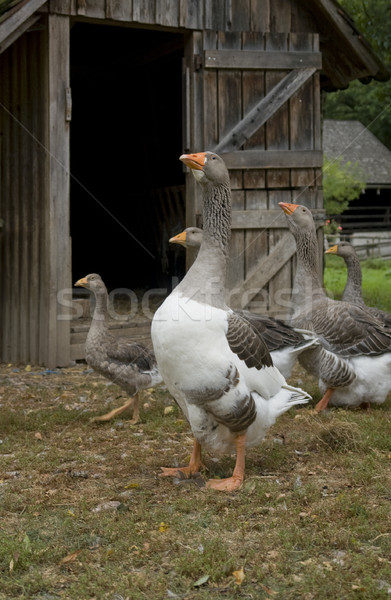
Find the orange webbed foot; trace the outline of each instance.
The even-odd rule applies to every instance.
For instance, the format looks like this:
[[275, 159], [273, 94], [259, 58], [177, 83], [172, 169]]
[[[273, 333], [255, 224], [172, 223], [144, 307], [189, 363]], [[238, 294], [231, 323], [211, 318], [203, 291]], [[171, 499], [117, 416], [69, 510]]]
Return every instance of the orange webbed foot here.
[[222, 479], [212, 479], [206, 482], [206, 487], [220, 491], [233, 491], [240, 488], [243, 482], [242, 478], [231, 476], [233, 477]]

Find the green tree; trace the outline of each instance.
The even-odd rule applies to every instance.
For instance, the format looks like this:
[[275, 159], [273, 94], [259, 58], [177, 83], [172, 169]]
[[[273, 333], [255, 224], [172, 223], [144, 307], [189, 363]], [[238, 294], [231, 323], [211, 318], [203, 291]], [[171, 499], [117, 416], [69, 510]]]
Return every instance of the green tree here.
[[[325, 104], [325, 118], [359, 120], [391, 150], [391, 79], [386, 82], [372, 81], [368, 84], [364, 84], [357, 80], [352, 81], [347, 89], [327, 94]], [[391, 0], [340, 0], [340, 3], [354, 20], [357, 27], [369, 42], [374, 50], [386, 66], [391, 70]]]
[[[331, 160], [326, 156], [324, 156], [323, 171], [323, 187], [324, 205], [327, 215], [336, 215], [341, 213], [348, 207], [349, 202], [359, 197], [366, 184], [361, 170], [356, 163], [346, 162], [344, 165], [341, 158]], [[329, 229], [333, 228], [334, 223], [329, 223]], [[328, 232], [326, 226], [326, 233]]]

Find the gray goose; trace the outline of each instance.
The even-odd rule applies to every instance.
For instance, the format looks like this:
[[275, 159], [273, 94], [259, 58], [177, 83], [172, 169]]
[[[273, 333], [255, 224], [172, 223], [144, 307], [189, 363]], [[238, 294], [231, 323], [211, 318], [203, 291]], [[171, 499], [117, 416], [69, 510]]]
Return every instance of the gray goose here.
[[[343, 258], [347, 267], [347, 281], [342, 296], [342, 300], [361, 306], [366, 306], [363, 299], [362, 292], [362, 273], [359, 259], [353, 246], [348, 241], [342, 241], [337, 244], [329, 248], [325, 253], [339, 256]], [[391, 327], [391, 314], [374, 307], [367, 307], [367, 309], [376, 317], [389, 327]]]
[[108, 296], [106, 287], [99, 274], [93, 273], [78, 280], [74, 285], [86, 288], [94, 294], [96, 302], [90, 328], [87, 337], [85, 347], [85, 359], [89, 366], [111, 381], [122, 387], [131, 398], [119, 408], [99, 417], [95, 417], [93, 421], [106, 421], [120, 414], [133, 404], [133, 413], [131, 424], [137, 423], [139, 419], [139, 391], [156, 386], [162, 382], [153, 352], [143, 345], [132, 341], [125, 337], [116, 337], [108, 330]]
[[197, 258], [183, 279], [157, 310], [152, 321], [151, 334], [158, 366], [168, 388], [189, 421], [195, 439], [189, 465], [181, 468], [163, 468], [162, 476], [178, 476], [178, 472], [188, 477], [201, 470], [201, 448], [214, 453], [230, 453], [236, 450], [236, 462], [232, 477], [225, 479], [207, 481], [207, 487], [228, 491], [238, 489], [244, 480], [245, 460], [245, 448], [258, 445], [278, 416], [294, 405], [308, 402], [309, 395], [301, 390], [289, 386], [272, 361], [266, 344], [247, 320], [234, 313], [225, 303], [225, 281], [231, 220], [231, 192], [228, 171], [221, 157], [211, 152], [181, 155], [180, 160], [190, 168], [203, 190], [203, 241]]
[[[245, 310], [234, 309], [234, 312], [249, 321], [254, 329], [259, 333], [264, 340], [267, 346], [274, 364], [287, 380], [290, 376], [294, 365], [299, 356], [305, 349], [318, 343], [316, 338], [305, 339], [306, 337], [279, 319]], [[191, 247], [197, 249], [201, 246], [203, 233], [201, 228], [194, 227], [188, 227], [183, 231], [170, 239], [169, 242], [187, 247]]]
[[292, 312], [290, 324], [294, 327], [314, 332], [320, 342], [319, 346], [304, 351], [299, 358], [299, 362], [311, 373], [319, 378], [319, 388], [324, 395], [316, 407], [317, 411], [325, 410], [329, 403], [338, 406], [356, 406], [366, 403], [382, 403], [391, 389], [391, 330], [372, 314], [367, 308], [327, 298], [322, 285], [318, 260], [318, 248], [315, 225], [311, 212], [306, 206], [281, 202], [279, 204], [287, 217], [289, 228], [295, 238], [297, 247], [297, 267], [292, 295]]

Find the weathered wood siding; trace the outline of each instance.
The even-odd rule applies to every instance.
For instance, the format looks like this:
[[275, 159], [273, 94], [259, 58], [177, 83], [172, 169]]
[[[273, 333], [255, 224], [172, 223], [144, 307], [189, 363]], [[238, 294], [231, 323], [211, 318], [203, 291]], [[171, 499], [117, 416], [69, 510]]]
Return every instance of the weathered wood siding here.
[[[47, 133], [47, 120], [45, 116], [47, 80], [47, 55], [45, 51], [46, 32], [36, 32], [24, 35], [3, 53], [0, 60], [1, 102], [0, 118], [1, 144], [0, 195], [1, 217], [4, 221], [4, 228], [0, 240], [1, 245], [0, 258], [0, 305], [2, 329], [1, 334], [1, 360], [14, 362], [19, 361], [36, 363], [48, 356], [48, 337], [43, 317], [47, 318], [49, 307], [47, 290], [48, 274], [48, 258], [46, 254], [46, 241], [48, 233], [48, 197], [46, 181], [48, 176]], [[28, 59], [32, 56], [37, 57], [33, 62]]]
[[0, 275], [1, 361], [40, 363], [52, 366], [69, 364], [69, 322], [60, 320], [61, 306], [57, 300], [58, 293], [65, 288], [70, 288], [69, 201], [68, 185], [69, 175], [69, 150], [67, 143], [65, 113], [65, 93], [64, 82], [69, 75], [66, 64], [69, 29], [68, 19], [54, 15], [49, 17], [47, 27], [25, 33], [0, 56], [0, 129], [1, 133], [0, 212], [4, 225], [0, 238]]

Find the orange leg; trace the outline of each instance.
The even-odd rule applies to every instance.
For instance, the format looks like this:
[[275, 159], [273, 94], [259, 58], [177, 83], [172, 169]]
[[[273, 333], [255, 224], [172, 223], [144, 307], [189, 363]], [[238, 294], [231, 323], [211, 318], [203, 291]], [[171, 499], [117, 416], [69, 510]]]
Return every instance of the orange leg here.
[[232, 491], [238, 489], [242, 484], [244, 479], [245, 465], [245, 455], [246, 433], [237, 436], [235, 440], [236, 449], [237, 455], [236, 462], [232, 477], [219, 480], [212, 479], [207, 482], [206, 487], [222, 491]]
[[133, 397], [126, 401], [121, 407], [114, 409], [108, 413], [103, 415], [92, 418], [90, 422], [103, 422], [108, 421], [121, 414], [127, 409], [133, 405], [133, 417], [129, 424], [133, 424], [132, 425], [137, 423], [139, 419], [139, 398], [138, 393]]
[[335, 389], [329, 388], [328, 388], [325, 393], [322, 399], [316, 404], [315, 409], [318, 413], [326, 409], [333, 393]]
[[189, 466], [185, 467], [167, 468], [161, 467], [162, 471], [161, 476], [178, 476], [178, 472], [183, 473], [186, 477], [190, 477], [193, 474], [199, 472], [202, 466], [201, 457], [201, 446], [195, 438], [193, 445]]

